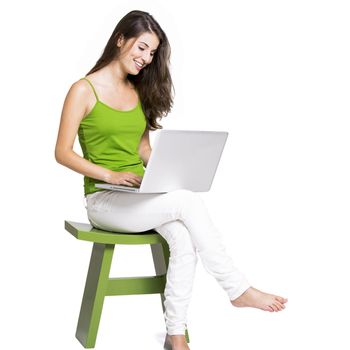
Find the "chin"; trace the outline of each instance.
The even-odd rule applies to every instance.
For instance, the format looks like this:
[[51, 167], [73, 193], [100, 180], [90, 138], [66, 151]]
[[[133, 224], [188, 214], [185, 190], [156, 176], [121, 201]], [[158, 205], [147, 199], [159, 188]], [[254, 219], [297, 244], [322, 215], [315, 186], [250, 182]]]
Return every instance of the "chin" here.
[[129, 71], [128, 74], [131, 75], [137, 75], [142, 71]]

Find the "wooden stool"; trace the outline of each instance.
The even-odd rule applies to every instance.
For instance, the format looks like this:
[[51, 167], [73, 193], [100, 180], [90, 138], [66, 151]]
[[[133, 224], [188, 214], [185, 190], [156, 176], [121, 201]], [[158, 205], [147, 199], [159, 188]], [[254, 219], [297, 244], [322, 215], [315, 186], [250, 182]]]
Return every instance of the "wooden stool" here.
[[[65, 221], [65, 229], [78, 239], [93, 242], [92, 252], [80, 312], [76, 333], [76, 337], [85, 348], [94, 348], [95, 344], [105, 296], [127, 295], [138, 294], [151, 294], [160, 293], [163, 311], [163, 314], [165, 310], [164, 305], [164, 290], [166, 282], [166, 274], [169, 261], [169, 248], [165, 239], [159, 234], [153, 230], [137, 233], [122, 233], [99, 230], [93, 227], [89, 224]], [[136, 277], [109, 278], [109, 276], [115, 244], [150, 244], [155, 268], [156, 276]], [[186, 328], [186, 340], [189, 344], [189, 336]]]

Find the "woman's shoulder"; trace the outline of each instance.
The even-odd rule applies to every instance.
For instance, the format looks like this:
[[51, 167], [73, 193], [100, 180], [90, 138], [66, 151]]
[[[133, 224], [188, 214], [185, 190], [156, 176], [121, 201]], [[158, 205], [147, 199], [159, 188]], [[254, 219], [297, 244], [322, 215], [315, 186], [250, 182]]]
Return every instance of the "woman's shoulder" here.
[[94, 99], [94, 94], [90, 84], [89, 83], [85, 78], [87, 78], [90, 82], [91, 84], [91, 78], [90, 76], [86, 76], [80, 78], [72, 83], [70, 88], [70, 92], [71, 92], [75, 95], [80, 97], [85, 100]]
[[95, 99], [94, 94], [88, 82], [82, 77], [72, 83], [70, 87], [66, 97], [67, 105], [71, 108], [77, 108], [78, 105], [80, 110], [82, 108], [84, 116], [91, 110], [93, 103], [94, 105]]
[[88, 79], [91, 83], [94, 79], [89, 75], [85, 76], [83, 76], [77, 80], [72, 83], [72, 87], [73, 87], [80, 90], [84, 91], [85, 89], [87, 92], [87, 88], [89, 87], [89, 84], [87, 80], [85, 79]]

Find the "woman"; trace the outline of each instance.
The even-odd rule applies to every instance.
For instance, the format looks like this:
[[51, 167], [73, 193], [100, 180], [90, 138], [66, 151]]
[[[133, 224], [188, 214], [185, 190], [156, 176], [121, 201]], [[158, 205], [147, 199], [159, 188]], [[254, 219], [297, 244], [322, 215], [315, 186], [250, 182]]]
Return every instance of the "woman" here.
[[[172, 81], [169, 71], [170, 47], [165, 33], [150, 14], [140, 11], [132, 11], [123, 17], [114, 30], [101, 57], [85, 77], [72, 84], [64, 103], [55, 152], [56, 161], [83, 175], [88, 217], [92, 225], [101, 229], [120, 232], [138, 232], [154, 229], [166, 239], [170, 248], [170, 259], [165, 290], [165, 317], [168, 337], [174, 350], [189, 349], [185, 339], [186, 320], [198, 254], [205, 268], [218, 282], [226, 292], [232, 305], [239, 307], [253, 307], [272, 312], [284, 309], [287, 299], [260, 291], [250, 286], [243, 274], [235, 268], [222, 243], [220, 234], [215, 227], [199, 194], [186, 190], [180, 190], [159, 194], [139, 194], [96, 189], [95, 184], [101, 182], [131, 186], [139, 186], [150, 156], [149, 130], [162, 128], [156, 121], [168, 114], [172, 106]], [[77, 134], [84, 154], [84, 159], [73, 151], [73, 144]]]

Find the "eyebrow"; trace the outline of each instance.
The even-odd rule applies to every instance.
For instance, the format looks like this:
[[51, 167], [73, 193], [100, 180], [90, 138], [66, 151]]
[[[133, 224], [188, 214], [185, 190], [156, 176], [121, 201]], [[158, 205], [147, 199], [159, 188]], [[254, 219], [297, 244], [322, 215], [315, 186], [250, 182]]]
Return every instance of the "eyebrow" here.
[[[140, 42], [146, 45], [148, 47], [150, 46], [146, 43], [144, 42]], [[151, 50], [154, 52], [158, 49], [153, 49], [155, 50]]]

